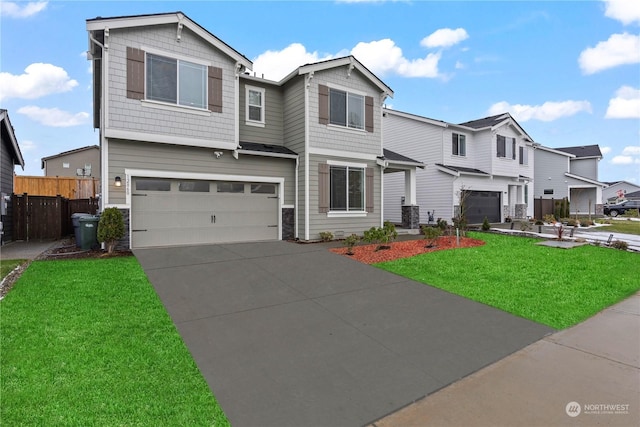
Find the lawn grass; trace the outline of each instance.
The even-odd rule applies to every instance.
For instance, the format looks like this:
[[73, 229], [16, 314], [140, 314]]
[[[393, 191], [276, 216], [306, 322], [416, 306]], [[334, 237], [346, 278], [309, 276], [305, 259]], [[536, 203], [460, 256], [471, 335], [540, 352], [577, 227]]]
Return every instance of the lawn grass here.
[[200, 426], [229, 426], [228, 421], [209, 389], [161, 302], [134, 257], [47, 261], [33, 261], [0, 305], [0, 419], [3, 425], [154, 426], [167, 425]]
[[22, 264], [28, 260], [21, 259], [17, 259], [15, 260], [0, 260], [0, 280], [1, 280], [5, 277], [18, 266]]
[[626, 220], [621, 219], [611, 220], [606, 220], [600, 219], [595, 222], [604, 223], [608, 223], [607, 227], [600, 227], [596, 229], [597, 231], [622, 233], [629, 234], [640, 235], [640, 221]]
[[484, 240], [486, 245], [479, 247], [433, 252], [399, 260], [376, 264], [377, 267], [486, 304], [557, 329], [561, 329], [577, 324], [609, 306], [631, 295], [640, 288], [640, 254], [589, 245], [567, 249], [562, 249], [536, 245], [537, 239], [482, 233], [468, 233], [472, 237]]

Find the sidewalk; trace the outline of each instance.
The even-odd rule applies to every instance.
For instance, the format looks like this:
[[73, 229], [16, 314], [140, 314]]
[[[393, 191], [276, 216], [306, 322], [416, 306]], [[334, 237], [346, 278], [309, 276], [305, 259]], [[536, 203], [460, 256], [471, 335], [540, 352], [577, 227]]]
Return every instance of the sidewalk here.
[[27, 259], [32, 260], [36, 258], [41, 254], [59, 243], [59, 241], [32, 241], [28, 242], [24, 241], [17, 241], [15, 242], [10, 242], [0, 247], [0, 259], [4, 260], [15, 259]]
[[582, 323], [549, 336], [401, 410], [370, 425], [375, 427], [420, 426], [565, 426], [581, 426], [603, 425], [612, 426], [640, 426], [640, 292], [603, 311]]

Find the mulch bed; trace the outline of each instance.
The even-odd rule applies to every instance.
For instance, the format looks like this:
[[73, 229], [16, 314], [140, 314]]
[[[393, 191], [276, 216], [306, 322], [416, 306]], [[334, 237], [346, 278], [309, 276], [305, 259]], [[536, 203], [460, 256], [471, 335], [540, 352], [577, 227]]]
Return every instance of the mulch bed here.
[[353, 249], [354, 255], [347, 255], [347, 248], [332, 248], [330, 251], [350, 257], [363, 263], [370, 264], [410, 257], [420, 254], [433, 252], [443, 250], [475, 247], [484, 245], [485, 241], [464, 237], [460, 237], [460, 244], [456, 245], [456, 236], [442, 236], [437, 239], [434, 247], [426, 247], [429, 242], [424, 239], [419, 239], [400, 242], [393, 242], [387, 245], [390, 248], [386, 249], [375, 250], [379, 245], [375, 244], [356, 246]]

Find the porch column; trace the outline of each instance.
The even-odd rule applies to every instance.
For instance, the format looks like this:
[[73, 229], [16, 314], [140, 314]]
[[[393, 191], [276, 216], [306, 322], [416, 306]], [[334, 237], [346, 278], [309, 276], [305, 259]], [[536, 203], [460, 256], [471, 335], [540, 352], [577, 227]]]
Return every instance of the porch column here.
[[408, 229], [419, 229], [419, 206], [417, 205], [416, 186], [416, 170], [414, 169], [404, 170], [405, 178], [405, 202], [402, 208], [402, 227]]

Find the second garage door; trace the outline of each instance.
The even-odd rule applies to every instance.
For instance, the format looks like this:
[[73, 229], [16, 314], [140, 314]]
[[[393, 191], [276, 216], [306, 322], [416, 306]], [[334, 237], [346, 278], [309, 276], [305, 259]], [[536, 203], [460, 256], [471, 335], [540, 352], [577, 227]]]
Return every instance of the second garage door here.
[[279, 218], [278, 184], [224, 181], [184, 180], [145, 178], [133, 178], [131, 196], [131, 243], [134, 248], [248, 241], [275, 240], [279, 238]]
[[469, 191], [465, 200], [467, 206], [466, 213], [467, 223], [472, 224], [478, 224], [483, 222], [485, 217], [492, 223], [501, 222], [500, 205], [500, 192]]

